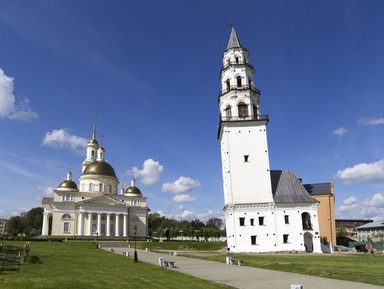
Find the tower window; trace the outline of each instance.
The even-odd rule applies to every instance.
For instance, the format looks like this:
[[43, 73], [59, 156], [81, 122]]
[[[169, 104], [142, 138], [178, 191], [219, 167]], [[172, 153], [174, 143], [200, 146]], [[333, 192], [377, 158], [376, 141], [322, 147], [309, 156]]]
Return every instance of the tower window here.
[[285, 224], [289, 224], [289, 215], [286, 215], [284, 216]]
[[230, 81], [228, 78], [226, 81], [226, 90], [229, 91], [230, 89]]
[[251, 238], [251, 245], [256, 245], [257, 243], [256, 242], [256, 238], [257, 236], [256, 235], [252, 235]]
[[93, 159], [95, 156], [95, 151], [93, 149], [91, 152], [91, 158]]
[[227, 106], [225, 109], [226, 120], [227, 119], [231, 119], [231, 106]]
[[241, 217], [239, 218], [240, 226], [244, 226], [245, 224], [245, 218], [243, 217]]
[[244, 155], [244, 162], [249, 162], [249, 155]]
[[243, 102], [241, 102], [240, 104], [239, 102], [238, 109], [238, 113], [239, 117], [248, 117], [248, 109], [247, 105]]
[[91, 193], [94, 189], [94, 187], [93, 183], [90, 183], [89, 186], [89, 190]]
[[289, 235], [288, 234], [284, 234], [283, 237], [283, 243], [287, 244], [288, 242], [289, 244]]
[[235, 57], [235, 60], [238, 65], [239, 62], [239, 57]]
[[239, 76], [235, 79], [237, 79], [237, 87], [241, 87], [242, 85], [242, 81], [241, 76]]
[[259, 224], [260, 226], [265, 225], [264, 222], [264, 217], [259, 217]]
[[253, 115], [256, 119], [257, 117], [257, 108], [254, 104], [253, 106]]
[[99, 191], [102, 192], [104, 191], [104, 187], [102, 183], [100, 183], [99, 186]]
[[254, 226], [254, 219], [252, 217], [250, 220], [250, 225], [253, 226]]

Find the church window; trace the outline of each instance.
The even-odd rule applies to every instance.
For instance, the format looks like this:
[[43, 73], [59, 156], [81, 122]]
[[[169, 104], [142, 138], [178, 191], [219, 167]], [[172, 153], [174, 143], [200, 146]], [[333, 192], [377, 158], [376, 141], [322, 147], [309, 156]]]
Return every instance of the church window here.
[[289, 215], [284, 215], [285, 224], [289, 224]]
[[259, 224], [260, 226], [265, 225], [264, 222], [264, 217], [260, 217], [258, 218], [259, 220]]
[[244, 162], [248, 162], [249, 160], [249, 155], [244, 155]]
[[86, 185], [87, 184], [83, 183], [81, 189], [82, 192], [86, 191]]
[[309, 213], [305, 212], [302, 215], [302, 220], [303, 230], [312, 230], [311, 218]]
[[250, 88], [252, 86], [252, 82], [250, 78], [248, 78], [248, 84]]
[[226, 81], [226, 91], [229, 91], [230, 89], [230, 81], [228, 78]]
[[63, 194], [63, 201], [73, 201], [73, 195], [69, 194], [65, 194], [64, 196]]
[[256, 237], [258, 236], [254, 235], [251, 235], [251, 245], [256, 245], [257, 244], [256, 241]]
[[70, 214], [63, 214], [62, 219], [71, 219], [72, 218]]
[[250, 220], [250, 225], [253, 226], [254, 226], [254, 219], [252, 217]]
[[95, 151], [93, 149], [91, 152], [91, 158], [93, 159], [95, 156]]
[[63, 230], [64, 233], [70, 233], [70, 223], [68, 222], [64, 222], [63, 225], [64, 225]]
[[235, 57], [235, 60], [238, 65], [239, 62], [239, 57]]
[[285, 244], [289, 243], [289, 235], [288, 234], [284, 234], [283, 237], [283, 243]]
[[92, 219], [95, 220], [97, 219], [97, 215], [96, 214], [92, 214]]
[[89, 190], [91, 193], [94, 189], [94, 187], [93, 183], [90, 183], [89, 186]]
[[239, 76], [236, 78], [237, 82], [237, 87], [241, 87], [242, 85], [242, 80], [241, 76]]
[[104, 191], [104, 187], [102, 183], [100, 183], [99, 186], [99, 191], [102, 192]]
[[239, 117], [248, 117], [248, 109], [247, 105], [243, 102], [241, 102], [240, 104], [239, 102], [238, 109], [238, 113]]
[[253, 106], [253, 114], [254, 118], [257, 118], [257, 108], [254, 104]]
[[244, 226], [245, 224], [245, 218], [243, 217], [241, 217], [239, 218], [240, 226]]
[[109, 185], [108, 188], [108, 192], [111, 193], [112, 191], [112, 185]]
[[231, 106], [227, 106], [225, 109], [225, 115], [227, 120], [231, 119]]

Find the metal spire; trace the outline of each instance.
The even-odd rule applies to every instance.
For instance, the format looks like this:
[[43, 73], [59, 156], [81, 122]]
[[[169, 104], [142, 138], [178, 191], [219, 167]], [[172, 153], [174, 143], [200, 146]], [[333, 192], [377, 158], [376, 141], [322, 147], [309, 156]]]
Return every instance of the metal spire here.
[[97, 113], [95, 113], [94, 118], [94, 123], [92, 136], [92, 140], [96, 140], [96, 127]]

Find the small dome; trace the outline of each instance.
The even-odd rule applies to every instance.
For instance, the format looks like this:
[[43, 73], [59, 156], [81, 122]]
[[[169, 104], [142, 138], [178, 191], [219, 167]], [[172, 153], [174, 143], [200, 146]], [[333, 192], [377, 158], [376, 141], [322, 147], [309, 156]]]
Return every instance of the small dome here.
[[138, 188], [134, 186], [129, 186], [131, 187], [128, 187], [125, 191], [124, 195], [130, 195], [141, 196], [142, 194], [139, 188]]
[[88, 143], [88, 145], [94, 145], [94, 144], [98, 145], [98, 143], [96, 139], [91, 139]]
[[85, 169], [82, 175], [100, 175], [112, 177], [117, 179], [116, 173], [115, 172], [112, 166], [105, 161], [97, 161], [90, 163]]
[[71, 180], [65, 180], [59, 184], [58, 189], [59, 190], [78, 190], [77, 184], [73, 181]]

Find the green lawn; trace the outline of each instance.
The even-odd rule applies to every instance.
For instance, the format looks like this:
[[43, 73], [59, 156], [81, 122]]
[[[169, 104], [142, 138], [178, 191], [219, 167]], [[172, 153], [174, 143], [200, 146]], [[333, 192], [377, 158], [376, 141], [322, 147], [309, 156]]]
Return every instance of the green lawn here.
[[[236, 260], [242, 260], [245, 266], [269, 269], [279, 271], [291, 272], [308, 275], [366, 283], [384, 286], [383, 270], [384, 266], [384, 257], [382, 254], [373, 256], [368, 254], [359, 253], [353, 254], [346, 254], [341, 254], [253, 254], [231, 254], [232, 258]], [[228, 254], [205, 257], [199, 257], [205, 259], [214, 261], [225, 262], [225, 257]]]
[[[101, 288], [105, 289], [110, 288], [116, 289], [123, 288], [202, 288], [230, 288], [224, 286], [183, 274], [164, 268], [141, 262], [134, 264], [132, 258], [128, 258], [116, 254], [112, 254], [103, 250], [97, 249], [94, 243], [83, 243], [69, 242], [65, 243], [57, 242], [31, 242], [31, 249], [30, 256], [36, 256], [40, 259], [41, 263], [28, 263], [22, 264], [20, 273], [12, 272], [6, 272], [0, 275], [0, 288], [5, 289], [26, 289], [39, 288], [72, 289]], [[22, 247], [23, 243], [5, 242], [9, 245], [17, 245]]]

